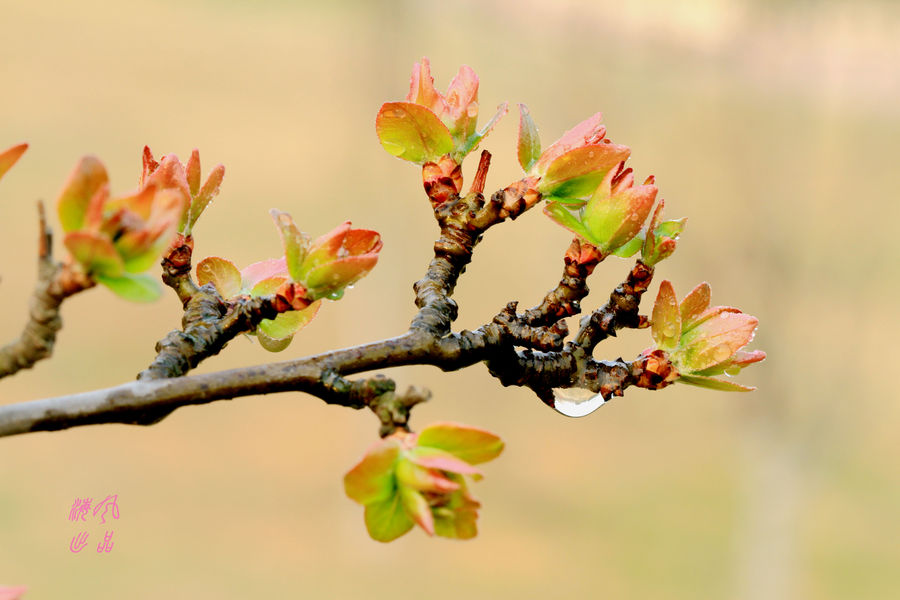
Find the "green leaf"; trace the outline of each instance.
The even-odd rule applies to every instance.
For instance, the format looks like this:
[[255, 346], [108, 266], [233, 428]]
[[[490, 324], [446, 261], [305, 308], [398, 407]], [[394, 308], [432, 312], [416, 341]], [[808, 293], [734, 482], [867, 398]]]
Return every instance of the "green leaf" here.
[[108, 177], [104, 165], [95, 156], [84, 156], [70, 174], [57, 201], [58, 215], [64, 231], [71, 232], [81, 229], [83, 224], [88, 205], [92, 197], [104, 184], [108, 183]]
[[528, 172], [537, 161], [541, 153], [541, 145], [538, 130], [526, 105], [519, 103], [520, 117], [517, 150], [519, 163], [525, 172]]
[[298, 229], [288, 213], [272, 209], [270, 213], [280, 232], [285, 252], [285, 259], [288, 271], [293, 281], [297, 282], [301, 281], [302, 273], [301, 267], [309, 249], [310, 240], [309, 236]]
[[261, 346], [266, 350], [273, 353], [282, 351], [289, 346], [294, 336], [290, 336], [278, 339], [269, 337], [262, 331], [258, 327], [255, 334]]
[[242, 283], [241, 273], [231, 261], [218, 257], [208, 257], [201, 261], [196, 268], [198, 284], [202, 286], [208, 283], [212, 283], [222, 298], [227, 300], [240, 294]]
[[316, 301], [303, 310], [295, 311], [290, 311], [279, 314], [275, 319], [266, 319], [260, 322], [258, 327], [258, 331], [262, 331], [265, 335], [274, 340], [278, 340], [291, 337], [308, 324], [317, 313], [321, 305], [321, 301]]
[[676, 381], [682, 383], [704, 388], [722, 391], [733, 391], [742, 392], [753, 391], [757, 388], [743, 385], [719, 379], [694, 375], [681, 375]]
[[504, 102], [498, 108], [495, 114], [482, 129], [472, 134], [454, 153], [453, 157], [457, 162], [461, 162], [464, 157], [478, 146], [481, 140], [489, 134], [497, 123], [508, 111], [508, 103]]
[[409, 516], [429, 535], [434, 536], [434, 520], [428, 502], [422, 494], [415, 490], [407, 488], [400, 488], [399, 493], [400, 499], [404, 509]]
[[99, 283], [109, 288], [112, 292], [126, 300], [137, 302], [151, 302], [157, 300], [162, 294], [159, 284], [151, 277], [147, 275], [142, 275], [126, 273], [119, 277], [107, 277], [99, 276], [95, 278]]
[[368, 504], [389, 498], [396, 488], [394, 473], [395, 464], [399, 456], [401, 443], [396, 438], [390, 437], [374, 444], [357, 465], [352, 468], [344, 477], [345, 493], [352, 499], [361, 504]]
[[586, 241], [596, 246], [598, 245], [595, 241], [593, 236], [575, 214], [574, 214], [564, 205], [554, 202], [546, 205], [543, 210], [551, 219], [582, 238]]
[[620, 247], [612, 253], [613, 255], [624, 258], [629, 258], [638, 252], [641, 248], [644, 242], [643, 234], [638, 234], [624, 245]]
[[556, 158], [548, 167], [537, 188], [542, 194], [575, 197], [590, 195], [594, 192], [607, 173], [630, 155], [630, 148], [610, 143], [599, 143], [575, 148]]
[[395, 491], [386, 499], [365, 505], [364, 517], [367, 529], [372, 539], [382, 542], [389, 542], [400, 537], [410, 531], [415, 523], [405, 510], [399, 494]]
[[443, 450], [470, 464], [478, 464], [492, 460], [500, 454], [504, 447], [504, 442], [496, 435], [485, 430], [450, 422], [432, 424], [421, 431], [418, 438], [418, 445], [424, 447], [435, 448]]
[[64, 239], [64, 244], [72, 256], [83, 268], [85, 272], [92, 276], [118, 277], [124, 273], [125, 269], [124, 263], [111, 241], [101, 235], [86, 232], [76, 231], [67, 234]]
[[385, 103], [379, 111], [376, 120], [376, 132], [382, 145], [387, 152], [399, 158], [419, 164], [435, 160], [452, 151], [454, 146], [452, 137], [448, 129], [432, 111], [423, 106], [406, 102]]

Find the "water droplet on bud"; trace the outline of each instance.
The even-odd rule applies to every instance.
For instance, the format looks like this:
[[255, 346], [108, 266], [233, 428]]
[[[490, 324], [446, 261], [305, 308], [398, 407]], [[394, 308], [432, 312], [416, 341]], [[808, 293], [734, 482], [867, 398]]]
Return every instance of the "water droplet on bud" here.
[[721, 362], [729, 358], [732, 353], [730, 347], [726, 344], [720, 344], [713, 349], [713, 357], [716, 362]]
[[339, 289], [326, 295], [326, 299], [327, 298], [334, 301], [341, 299], [344, 294], [344, 290], [343, 289]]
[[557, 388], [553, 390], [554, 400], [554, 404], [553, 408], [558, 412], [566, 416], [576, 418], [585, 416], [592, 413], [606, 403], [601, 394], [581, 388]]
[[665, 337], [670, 338], [674, 337], [676, 333], [676, 325], [673, 323], [668, 323], [663, 327], [662, 332]]

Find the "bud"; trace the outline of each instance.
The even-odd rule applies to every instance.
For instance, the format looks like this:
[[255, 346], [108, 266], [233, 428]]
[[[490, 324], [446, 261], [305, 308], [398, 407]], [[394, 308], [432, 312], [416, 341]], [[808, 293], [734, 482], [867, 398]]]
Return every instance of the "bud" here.
[[758, 319], [735, 308], [721, 306], [709, 307], [709, 286], [705, 283], [700, 284], [678, 304], [670, 281], [662, 281], [654, 307], [652, 317], [652, 333], [656, 346], [678, 371], [678, 381], [708, 388], [731, 391], [749, 391], [756, 389], [712, 377], [724, 373], [730, 375], [736, 374], [744, 367], [764, 359], [766, 355], [761, 351], [742, 352], [742, 348], [752, 341], [758, 324]]
[[655, 199], [657, 192], [653, 177], [649, 177], [643, 185], [634, 186], [632, 170], [624, 168], [624, 163], [619, 163], [618, 170], [608, 172], [589, 200], [580, 207], [561, 201], [550, 201], [543, 211], [554, 220], [598, 248], [604, 256], [608, 256], [631, 241], [640, 231], [649, 214]]
[[350, 498], [365, 506], [365, 521], [371, 537], [377, 541], [388, 542], [405, 534], [417, 524], [430, 535], [466, 539], [475, 537], [478, 502], [469, 494], [465, 476], [480, 478], [480, 471], [471, 465], [491, 460], [500, 454], [504, 444], [497, 436], [483, 430], [450, 423], [440, 423], [428, 427], [419, 434], [397, 432], [374, 445], [363, 458], [344, 478], [345, 490]]

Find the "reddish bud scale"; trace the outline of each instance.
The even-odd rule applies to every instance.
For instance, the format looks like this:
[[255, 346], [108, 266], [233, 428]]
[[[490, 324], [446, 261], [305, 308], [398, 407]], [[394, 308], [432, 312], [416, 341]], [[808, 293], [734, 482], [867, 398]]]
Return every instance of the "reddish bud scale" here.
[[280, 312], [285, 312], [289, 310], [301, 310], [309, 306], [312, 302], [306, 296], [307, 291], [304, 286], [295, 282], [287, 281], [275, 291], [276, 298], [275, 307]]
[[636, 379], [636, 387], [655, 390], [664, 388], [678, 379], [679, 374], [663, 350], [645, 350], [638, 359], [633, 363], [632, 374]]
[[463, 185], [462, 167], [447, 154], [435, 162], [428, 162], [423, 165], [422, 178], [425, 191], [434, 206], [442, 204], [461, 192]]
[[177, 233], [163, 256], [163, 261], [167, 270], [186, 271], [190, 271], [194, 242], [192, 236], [185, 236], [181, 233]]
[[511, 216], [515, 217], [536, 204], [542, 199], [542, 194], [536, 190], [539, 179], [535, 177], [526, 177], [503, 189], [503, 212], [502, 216], [507, 217]]

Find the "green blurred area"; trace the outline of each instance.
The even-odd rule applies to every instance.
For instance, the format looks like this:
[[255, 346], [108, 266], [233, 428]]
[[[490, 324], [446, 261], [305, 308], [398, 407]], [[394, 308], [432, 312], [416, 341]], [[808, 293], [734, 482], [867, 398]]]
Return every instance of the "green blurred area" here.
[[[480, 365], [456, 374], [419, 366], [391, 371], [399, 385], [427, 385], [435, 398], [415, 411], [413, 426], [451, 419], [499, 432], [508, 448], [473, 489], [482, 502], [479, 538], [465, 543], [428, 539], [417, 531], [386, 547], [366, 538], [361, 508], [344, 497], [341, 478], [377, 436], [376, 419], [296, 393], [181, 409], [154, 427], [102, 426], [0, 439], [0, 584], [28, 584], [28, 600], [51, 598], [515, 598], [792, 599], [895, 598], [900, 587], [900, 409], [891, 379], [896, 361], [898, 272], [892, 234], [898, 214], [900, 125], [900, 4], [885, 2], [652, 1], [624, 3], [571, 0], [549, 3], [502, 0], [358, 2], [20, 2], [0, 0], [0, 149], [27, 140], [32, 148], [0, 184], [0, 342], [18, 334], [34, 281], [35, 199], [52, 201], [79, 155], [95, 153], [108, 165], [114, 195], [136, 186], [142, 147], [186, 157], [197, 146], [206, 170], [221, 161], [227, 168], [223, 191], [195, 228], [196, 256], [222, 255], [241, 265], [279, 254], [280, 242], [267, 212], [272, 207], [291, 212], [302, 229], [318, 236], [343, 220], [382, 232], [385, 244], [378, 267], [338, 303], [329, 303], [286, 352], [274, 357], [242, 338], [200, 368], [203, 372], [290, 358], [399, 334], [413, 316], [411, 285], [425, 270], [436, 231], [415, 168], [384, 153], [372, 123], [380, 103], [404, 97], [412, 62], [429, 55], [440, 89], [464, 62], [480, 74], [482, 115], [504, 100], [527, 103], [546, 143], [600, 109], [612, 140], [630, 146], [637, 178], [655, 173], [670, 216], [690, 218], [678, 252], [656, 271], [683, 295], [703, 279], [711, 283], [714, 303], [735, 305], [761, 319], [756, 342], [770, 357], [740, 376], [761, 389], [741, 396], [677, 386], [659, 394], [634, 389], [590, 417], [574, 421], [555, 415], [527, 391], [500, 387]], [[179, 323], [181, 309], [173, 295], [152, 306], [125, 305], [102, 289], [70, 299], [54, 359], [0, 383], [0, 401], [6, 404], [128, 382], [152, 359], [154, 342]], [[569, 236], [536, 210], [488, 234], [458, 287], [459, 328], [477, 327], [512, 299], [533, 306], [558, 279]], [[110, 554], [67, 551], [78, 526], [66, 519], [75, 497], [119, 495], [120, 514]], [[494, 154], [488, 188], [500, 188], [517, 178], [514, 111], [482, 145]], [[630, 266], [612, 259], [593, 276], [586, 308], [597, 307]], [[631, 357], [651, 342], [647, 332], [625, 332], [596, 351], [600, 358]], [[94, 543], [103, 529], [90, 525]]]

